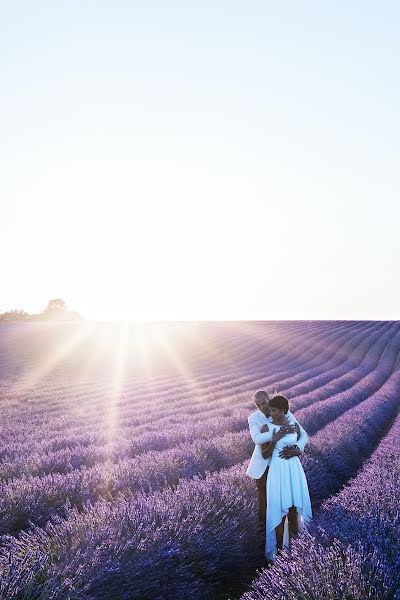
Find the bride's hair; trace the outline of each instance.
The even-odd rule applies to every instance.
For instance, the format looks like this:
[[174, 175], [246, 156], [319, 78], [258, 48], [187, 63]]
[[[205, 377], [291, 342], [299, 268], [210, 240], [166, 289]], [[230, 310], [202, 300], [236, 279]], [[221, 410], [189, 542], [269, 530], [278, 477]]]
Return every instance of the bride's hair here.
[[277, 408], [283, 412], [286, 415], [289, 409], [289, 404], [288, 400], [285, 396], [281, 395], [277, 395], [272, 398], [268, 401], [269, 407]]

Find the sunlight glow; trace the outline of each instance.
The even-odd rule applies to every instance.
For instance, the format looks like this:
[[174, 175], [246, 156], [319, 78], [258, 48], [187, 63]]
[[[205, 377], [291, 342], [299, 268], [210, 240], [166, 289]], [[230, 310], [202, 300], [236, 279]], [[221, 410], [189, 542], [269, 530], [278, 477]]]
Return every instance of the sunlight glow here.
[[178, 372], [182, 377], [193, 401], [201, 399], [201, 392], [195, 382], [195, 378], [191, 375], [190, 371], [185, 367], [184, 362], [180, 357], [174, 347], [173, 341], [168, 339], [164, 330], [160, 325], [154, 324], [152, 327], [152, 333], [155, 337], [168, 358], [176, 368]]
[[70, 356], [72, 357], [81, 344], [89, 338], [93, 330], [93, 326], [84, 324], [80, 324], [75, 326], [72, 332], [68, 331], [68, 335], [64, 339], [62, 344], [55, 347], [48, 355], [44, 357], [37, 366], [32, 368], [23, 374], [17, 384], [19, 392], [31, 391], [43, 379], [53, 372], [59, 366]]
[[115, 333], [116, 338], [112, 346], [114, 350], [112, 377], [112, 387], [111, 394], [105, 407], [106, 415], [107, 447], [109, 450], [111, 460], [112, 449], [118, 427], [118, 410], [124, 384], [125, 372], [125, 367], [128, 356], [128, 352], [130, 336], [130, 329], [127, 325], [122, 323], [116, 328]]
[[96, 325], [93, 335], [94, 337], [94, 347], [88, 356], [86, 356], [86, 360], [82, 362], [81, 372], [77, 378], [78, 383], [82, 383], [87, 380], [88, 380], [92, 372], [96, 368], [110, 348], [113, 331], [109, 325]]

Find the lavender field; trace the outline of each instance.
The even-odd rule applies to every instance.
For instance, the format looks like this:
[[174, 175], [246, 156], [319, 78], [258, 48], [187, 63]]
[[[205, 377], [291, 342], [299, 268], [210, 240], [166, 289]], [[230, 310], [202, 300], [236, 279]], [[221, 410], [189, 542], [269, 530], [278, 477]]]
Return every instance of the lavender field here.
[[[0, 326], [0, 599], [107, 600], [234, 600], [400, 599], [399, 497], [400, 493], [400, 322], [356, 321], [267, 321], [263, 322], [147, 324], [5, 323]], [[289, 399], [291, 409], [311, 437], [301, 461], [308, 479], [314, 514], [312, 527], [294, 542], [290, 556], [281, 554], [272, 568], [265, 568], [257, 536], [257, 503], [255, 483], [244, 474], [253, 449], [246, 418], [254, 409], [252, 393], [259, 388], [282, 391]]]

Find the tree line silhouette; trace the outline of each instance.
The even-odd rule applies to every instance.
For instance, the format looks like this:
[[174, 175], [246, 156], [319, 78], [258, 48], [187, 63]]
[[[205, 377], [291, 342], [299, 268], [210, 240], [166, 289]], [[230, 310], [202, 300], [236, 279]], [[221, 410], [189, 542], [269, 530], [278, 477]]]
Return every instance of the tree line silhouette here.
[[59, 298], [55, 298], [48, 301], [46, 308], [42, 312], [35, 314], [30, 314], [22, 309], [14, 309], [0, 314], [0, 322], [19, 321], [79, 321], [84, 319], [77, 311], [69, 310], [64, 300]]

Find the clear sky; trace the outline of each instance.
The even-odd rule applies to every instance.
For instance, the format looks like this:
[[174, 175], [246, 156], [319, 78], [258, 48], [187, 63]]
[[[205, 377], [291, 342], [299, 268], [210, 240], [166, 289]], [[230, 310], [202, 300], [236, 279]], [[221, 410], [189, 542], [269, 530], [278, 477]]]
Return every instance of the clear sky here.
[[62, 297], [70, 307], [93, 319], [400, 319], [400, 206], [400, 3], [393, 1], [208, 1], [3, 0], [0, 5], [0, 240], [1, 274], [0, 312], [18, 307], [33, 312], [43, 309], [50, 298]]

